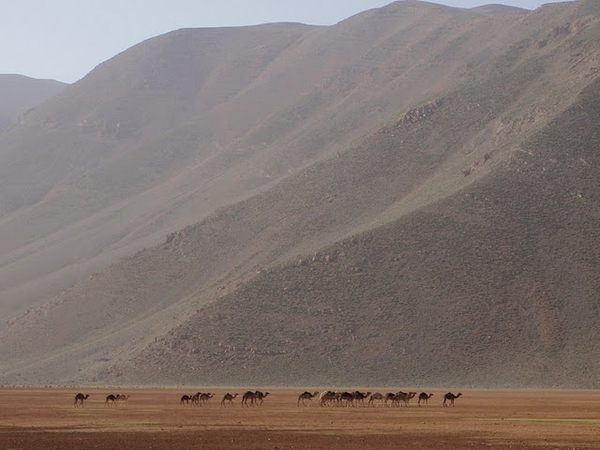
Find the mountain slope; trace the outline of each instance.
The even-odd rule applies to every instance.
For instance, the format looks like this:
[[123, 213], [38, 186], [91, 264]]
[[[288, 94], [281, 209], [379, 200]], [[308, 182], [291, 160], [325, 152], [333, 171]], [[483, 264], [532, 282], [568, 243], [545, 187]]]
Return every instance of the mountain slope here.
[[[315, 90], [297, 96], [258, 123], [255, 115], [230, 147], [222, 147], [202, 169], [221, 167], [217, 181], [203, 179], [202, 195], [239, 190], [202, 212], [193, 210], [203, 220], [169, 235], [165, 242], [112, 265], [46, 303], [11, 321], [0, 333], [3, 382], [185, 383], [380, 384], [592, 387], [599, 362], [587, 353], [598, 329], [598, 161], [594, 124], [599, 120], [597, 67], [599, 48], [594, 36], [600, 19], [589, 12], [588, 1], [493, 17], [416, 2], [402, 2], [352, 18], [333, 29], [309, 29], [304, 56], [327, 36], [332, 40], [356, 36], [359, 43], [376, 28], [379, 41], [354, 56], [353, 63], [344, 60]], [[111, 194], [129, 208], [137, 206], [141, 196], [130, 194], [139, 189], [151, 197], [168, 196], [162, 182], [145, 191], [150, 175]], [[197, 113], [188, 122], [167, 132], [183, 161], [189, 137], [211, 118]], [[153, 142], [128, 149], [114, 147], [116, 161], [124, 161], [140, 152], [156, 164]], [[177, 174], [168, 181], [175, 187], [191, 181], [175, 157], [165, 170]], [[226, 104], [214, 108], [230, 108], [242, 119], [245, 102]], [[179, 191], [183, 209], [195, 203]], [[277, 78], [260, 77], [266, 88]], [[100, 216], [86, 219], [94, 227]], [[279, 72], [274, 61], [267, 71]], [[112, 209], [116, 218], [126, 209]]]
[[[269, 271], [216, 303], [202, 309], [183, 324], [150, 346], [126, 370], [116, 365], [126, 380], [149, 379], [150, 383], [164, 378], [186, 382], [219, 383], [220, 379], [242, 384], [248, 379], [260, 384], [448, 385], [502, 387], [598, 387], [595, 378], [600, 362], [589, 343], [598, 340], [600, 278], [598, 271], [600, 220], [598, 205], [598, 156], [593, 129], [598, 117], [598, 82], [582, 93], [579, 100], [503, 164], [504, 168], [478, 181], [459, 193], [382, 227], [336, 243], [306, 260]], [[574, 143], [568, 137], [571, 131], [583, 133], [590, 139]], [[157, 368], [149, 374], [135, 368]], [[104, 376], [114, 379], [115, 369]]]
[[49, 99], [64, 89], [68, 85], [54, 80], [40, 80], [13, 74], [0, 74], [0, 133], [5, 131], [16, 123], [21, 115], [25, 113], [30, 109]]
[[[421, 36], [406, 32], [414, 28], [431, 30], [453, 17], [452, 10], [424, 5], [392, 5], [387, 10], [370, 12], [328, 29], [285, 24], [236, 29], [182, 30], [143, 43], [103, 64], [48, 105], [31, 113], [22, 125], [3, 137], [0, 147], [2, 191], [0, 234], [8, 237], [0, 250], [2, 292], [0, 296], [5, 316], [40, 301], [121, 256], [161, 240], [168, 233], [207, 216], [217, 208], [245, 198], [354, 139], [401, 108], [410, 99], [401, 97], [398, 105], [386, 102], [391, 88], [406, 97], [397, 77], [426, 80], [425, 74], [437, 70], [434, 65], [414, 75], [401, 67], [382, 65], [380, 77], [366, 76], [377, 63], [399, 59], [391, 55], [408, 51], [394, 43], [400, 39], [420, 46]], [[434, 22], [428, 19], [429, 12], [440, 10]]]
[[162, 240], [167, 234], [210, 215], [218, 208], [249, 197], [324, 157], [347, 146], [410, 107], [429, 100], [517, 38], [532, 34], [521, 25], [526, 22], [531, 30], [560, 23], [561, 12], [509, 15], [494, 21], [473, 12], [417, 2], [398, 2], [381, 9], [365, 12], [332, 27], [310, 27], [293, 23], [226, 29], [180, 30], [142, 43], [104, 63], [57, 98], [27, 115], [22, 124], [0, 138], [0, 234], [7, 237], [0, 243], [0, 317], [6, 317], [36, 305], [111, 262]]

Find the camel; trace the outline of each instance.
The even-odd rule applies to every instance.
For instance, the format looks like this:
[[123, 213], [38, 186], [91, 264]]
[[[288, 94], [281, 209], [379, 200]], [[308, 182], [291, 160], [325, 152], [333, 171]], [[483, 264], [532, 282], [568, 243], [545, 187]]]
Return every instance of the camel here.
[[238, 395], [238, 393], [233, 394], [233, 395], [229, 393], [226, 393], [223, 398], [221, 402], [221, 404], [224, 408], [226, 406], [225, 401], [229, 402], [229, 404], [233, 405], [233, 401]]
[[201, 392], [198, 392], [192, 396], [190, 400], [192, 405], [198, 405], [200, 400]]
[[180, 404], [183, 405], [190, 404], [190, 400], [191, 401], [193, 396], [184, 395], [181, 397]]
[[84, 399], [85, 400], [89, 398], [89, 395], [87, 394], [85, 395], [81, 393], [77, 393], [75, 397], [74, 406], [77, 407], [80, 405], [82, 408], [83, 406]]
[[199, 397], [199, 400], [200, 404], [207, 404], [207, 401], [215, 395], [211, 393], [201, 393]]
[[339, 401], [340, 405], [345, 406], [351, 405], [354, 406], [354, 397], [352, 393], [346, 392], [342, 392], [339, 397]]
[[463, 393], [454, 394], [450, 392], [449, 392], [444, 395], [443, 404], [443, 406], [448, 406], [447, 401], [451, 402], [448, 404], [451, 406], [455, 406], [454, 403], [455, 399], [461, 396], [462, 394]]
[[428, 399], [432, 397], [433, 395], [433, 393], [428, 394], [424, 392], [421, 392], [419, 395], [418, 402], [418, 406], [421, 406], [421, 402], [423, 402], [423, 404], [427, 405], [428, 401]]
[[395, 406], [401, 405], [401, 401], [405, 406], [409, 406], [409, 402], [415, 395], [416, 397], [416, 392], [410, 392], [408, 393], [400, 391], [398, 393], [394, 394], [393, 393], [392, 401], [392, 405], [397, 405]]
[[298, 399], [297, 406], [299, 406], [301, 401], [304, 406], [309, 406], [305, 404], [305, 400], [309, 400], [309, 405], [312, 405], [312, 398], [316, 397], [320, 393], [318, 392], [314, 392], [314, 394], [309, 393], [311, 392], [306, 391], [299, 395]]
[[250, 402], [251, 405], [254, 405], [255, 398], [256, 396], [255, 392], [251, 391], [247, 391], [247, 392], [243, 394], [241, 402], [242, 408], [244, 405], [248, 407], [251, 406], [247, 403]]
[[107, 396], [105, 402], [105, 406], [112, 404], [115, 405], [116, 399], [117, 401], [117, 396], [111, 394]]
[[320, 394], [320, 406], [332, 406], [334, 401], [340, 400], [339, 399], [339, 394], [335, 392], [331, 391], [325, 391]]
[[410, 400], [416, 396], [418, 394], [415, 392], [409, 392], [404, 398], [403, 400], [406, 407], [407, 406], [408, 408]]
[[353, 399], [357, 404], [359, 403], [363, 405], [364, 407], [364, 399], [370, 396], [372, 392], [362, 393], [358, 391], [356, 391], [352, 393]]
[[377, 401], [381, 404], [383, 405], [384, 403], [384, 396], [380, 393], [376, 392], [378, 393], [371, 394], [370, 398], [368, 402], [368, 405], [373, 406], [375, 406], [375, 401]]
[[393, 395], [392, 402], [392, 406], [399, 406], [401, 401], [403, 401], [405, 396], [407, 395], [407, 393], [400, 391]]
[[256, 391], [255, 394], [255, 398], [254, 396], [255, 401], [260, 405], [258, 406], [262, 406], [264, 398], [268, 396], [270, 392], [266, 392], [264, 393], [260, 391]]
[[396, 395], [397, 394], [391, 393], [387, 393], [385, 396], [385, 405], [387, 405], [387, 402], [390, 401], [392, 402], [392, 407], [394, 403], [394, 399]]
[[[404, 392], [400, 391], [399, 392], [392, 394], [387, 395], [387, 399], [391, 400], [391, 406], [399, 406], [400, 403], [403, 399], [405, 395], [408, 395]], [[391, 395], [391, 399], [390, 396], [390, 395]]]
[[127, 401], [130, 397], [130, 395], [118, 394], [116, 397], [116, 401]]

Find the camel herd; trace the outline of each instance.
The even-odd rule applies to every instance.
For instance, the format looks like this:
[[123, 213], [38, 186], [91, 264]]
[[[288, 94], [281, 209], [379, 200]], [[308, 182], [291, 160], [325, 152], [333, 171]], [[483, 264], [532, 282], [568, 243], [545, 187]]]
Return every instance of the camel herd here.
[[187, 395], [183, 395], [180, 400], [180, 404], [185, 405], [195, 405], [197, 406], [206, 405], [209, 399], [210, 399], [215, 395], [211, 393], [206, 393], [198, 392], [194, 394], [189, 396]]
[[[359, 391], [350, 392], [332, 391], [324, 391], [319, 396], [320, 402], [320, 406], [365, 406], [365, 401], [368, 397], [367, 406], [409, 406], [411, 399], [417, 396], [417, 392], [405, 392], [401, 391], [394, 393], [391, 392], [384, 394], [378, 392], [374, 393], [368, 392], [364, 393]], [[462, 395], [462, 393], [455, 394], [448, 392], [443, 397], [443, 406], [454, 406], [454, 400]], [[418, 396], [417, 406], [425, 406], [433, 395], [432, 393], [421, 392]], [[300, 404], [300, 399], [317, 397], [318, 393], [311, 394], [305, 391], [298, 399], [298, 407]]]
[[[319, 396], [319, 406], [409, 406], [410, 400], [417, 396], [416, 392], [400, 392], [386, 394], [355, 391], [351, 392], [343, 391], [333, 391], [313, 392], [306, 391], [297, 396], [297, 406], [309, 406], [313, 404], [313, 399]], [[242, 396], [241, 407], [263, 406], [264, 399], [268, 396], [270, 392], [254, 391], [247, 391]], [[199, 392], [193, 396], [184, 395], [180, 400], [183, 405], [205, 404], [215, 394], [203, 394]], [[443, 397], [443, 406], [455, 406], [454, 402], [462, 393], [455, 394], [448, 392]], [[433, 393], [420, 392], [417, 402], [418, 406], [426, 406]], [[221, 406], [234, 405], [233, 401], [239, 394], [226, 393], [221, 401]]]
[[[319, 396], [319, 405], [323, 407], [339, 406], [343, 407], [356, 406], [409, 406], [411, 399], [418, 397], [417, 406], [426, 406], [433, 393], [422, 392], [417, 396], [417, 392], [405, 392], [401, 391], [394, 393], [365, 392], [355, 391], [351, 392], [345, 391], [334, 391], [328, 390], [320, 393], [305, 391], [298, 396], [297, 407], [313, 405], [313, 399]], [[212, 393], [198, 392], [191, 395], [182, 395], [179, 402], [183, 406], [199, 406], [208, 405], [208, 401], [216, 395]], [[262, 406], [265, 399], [270, 393], [257, 390], [245, 392], [242, 396], [241, 407]], [[108, 394], [105, 400], [105, 406], [114, 405], [128, 400], [130, 396], [121, 394]], [[226, 393], [221, 400], [221, 407], [233, 406], [239, 393]], [[455, 406], [455, 400], [460, 397], [462, 393], [454, 394], [449, 392], [443, 395], [443, 406]], [[83, 407], [84, 401], [89, 398], [89, 394], [78, 393], [75, 397], [74, 407]]]

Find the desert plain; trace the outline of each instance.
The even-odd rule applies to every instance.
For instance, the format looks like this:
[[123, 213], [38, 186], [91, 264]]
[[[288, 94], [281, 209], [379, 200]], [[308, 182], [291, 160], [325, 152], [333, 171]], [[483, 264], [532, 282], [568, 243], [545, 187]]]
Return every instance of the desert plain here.
[[[416, 397], [406, 406], [320, 406], [318, 400], [298, 405], [298, 396], [304, 389], [261, 389], [270, 393], [261, 406], [242, 407], [241, 396], [248, 389], [230, 388], [4, 388], [0, 389], [0, 450], [33, 449], [236, 449], [276, 450], [299, 449], [438, 449], [600, 449], [600, 391], [463, 390], [454, 407], [441, 405], [445, 390], [434, 389], [426, 391], [434, 394], [426, 406], [418, 406]], [[193, 406], [180, 403], [180, 396], [193, 394], [198, 391], [214, 393], [205, 405]], [[130, 399], [114, 404], [105, 402], [108, 394], [128, 394]], [[227, 392], [239, 394], [232, 404], [221, 405], [221, 400]], [[74, 406], [75, 395], [80, 392], [89, 395], [82, 406]], [[378, 389], [382, 394], [391, 390]]]

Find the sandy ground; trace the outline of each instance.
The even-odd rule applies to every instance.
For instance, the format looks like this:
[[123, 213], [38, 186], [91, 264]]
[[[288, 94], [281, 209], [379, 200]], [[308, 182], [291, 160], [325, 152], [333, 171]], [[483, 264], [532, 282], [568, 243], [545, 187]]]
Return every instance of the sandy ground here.
[[[320, 407], [317, 400], [310, 406], [297, 406], [297, 397], [302, 390], [270, 390], [262, 406], [242, 407], [240, 402], [244, 389], [97, 389], [75, 389], [53, 388], [40, 389], [2, 388], [0, 392], [0, 450], [19, 449], [246, 449], [276, 450], [297, 449], [454, 449], [600, 449], [600, 391], [464, 391], [453, 407], [442, 407], [443, 391], [434, 390], [428, 406], [418, 407], [415, 398], [408, 407]], [[179, 404], [182, 394], [193, 394], [198, 390], [216, 394], [205, 406], [187, 406]], [[115, 405], [105, 405], [106, 395], [113, 393], [130, 394], [129, 400]], [[239, 393], [233, 405], [221, 407], [221, 399], [226, 392]], [[81, 407], [74, 407], [74, 398], [77, 391], [91, 395]]]

